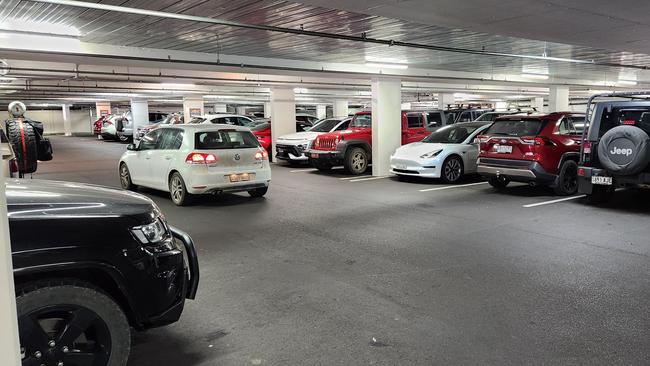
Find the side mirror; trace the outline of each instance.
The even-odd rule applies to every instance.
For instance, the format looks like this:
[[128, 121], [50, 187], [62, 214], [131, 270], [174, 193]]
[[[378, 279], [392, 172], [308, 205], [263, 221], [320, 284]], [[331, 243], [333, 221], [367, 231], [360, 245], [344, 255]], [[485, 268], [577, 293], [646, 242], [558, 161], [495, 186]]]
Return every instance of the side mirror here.
[[137, 146], [134, 144], [128, 144], [126, 148], [129, 151], [137, 151]]

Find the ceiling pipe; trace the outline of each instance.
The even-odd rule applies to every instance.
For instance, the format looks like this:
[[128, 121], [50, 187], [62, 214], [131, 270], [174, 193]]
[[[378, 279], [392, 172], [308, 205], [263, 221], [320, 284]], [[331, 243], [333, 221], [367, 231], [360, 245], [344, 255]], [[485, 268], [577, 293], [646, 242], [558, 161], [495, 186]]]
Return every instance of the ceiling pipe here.
[[35, 2], [107, 11], [149, 16], [219, 25], [289, 34], [309, 36], [365, 43], [369, 43], [446, 52], [502, 57], [538, 60], [615, 67], [649, 70], [650, 67], [646, 66], [622, 64], [618, 63], [597, 62], [593, 60], [584, 60], [531, 55], [522, 55], [507, 53], [442, 46], [373, 38], [362, 36], [354, 36], [324, 32], [311, 31], [273, 26], [252, 24], [221, 19], [158, 11], [129, 7], [72, 0], [28, 0]]

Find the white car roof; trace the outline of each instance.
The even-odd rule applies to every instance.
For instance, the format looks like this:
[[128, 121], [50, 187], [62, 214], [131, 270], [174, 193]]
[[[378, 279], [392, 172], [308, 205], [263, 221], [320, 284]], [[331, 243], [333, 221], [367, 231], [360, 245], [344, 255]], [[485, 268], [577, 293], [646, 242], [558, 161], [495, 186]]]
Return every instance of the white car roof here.
[[250, 131], [250, 128], [242, 126], [226, 124], [176, 124], [174, 125], [165, 125], [160, 128], [180, 128], [185, 130], [189, 130], [197, 132], [208, 131], [228, 130], [245, 131]]
[[232, 117], [243, 117], [247, 119], [251, 119], [250, 117], [242, 115], [234, 114], [205, 114], [198, 117], [207, 119], [211, 118], [215, 118]]

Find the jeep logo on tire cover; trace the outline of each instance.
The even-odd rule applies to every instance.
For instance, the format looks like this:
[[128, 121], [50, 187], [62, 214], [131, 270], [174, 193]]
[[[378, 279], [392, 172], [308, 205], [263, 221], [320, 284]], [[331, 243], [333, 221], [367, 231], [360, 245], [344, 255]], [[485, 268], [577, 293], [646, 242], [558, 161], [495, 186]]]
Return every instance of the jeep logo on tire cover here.
[[632, 162], [634, 158], [635, 154], [635, 147], [634, 143], [630, 140], [626, 138], [616, 138], [608, 145], [607, 152], [612, 162], [619, 165], [626, 165]]

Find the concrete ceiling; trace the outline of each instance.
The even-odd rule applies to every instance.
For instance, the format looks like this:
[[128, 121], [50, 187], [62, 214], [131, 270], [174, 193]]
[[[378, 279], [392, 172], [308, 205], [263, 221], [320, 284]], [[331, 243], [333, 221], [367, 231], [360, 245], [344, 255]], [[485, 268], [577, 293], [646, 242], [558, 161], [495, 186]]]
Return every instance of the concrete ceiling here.
[[650, 1], [628, 0], [613, 1], [609, 0], [500, 0], [365, 0], [355, 1], [333, 0], [299, 0], [303, 4], [339, 9], [366, 14], [400, 19], [425, 24], [480, 32], [498, 35], [584, 46], [613, 50], [650, 54], [650, 16]]

